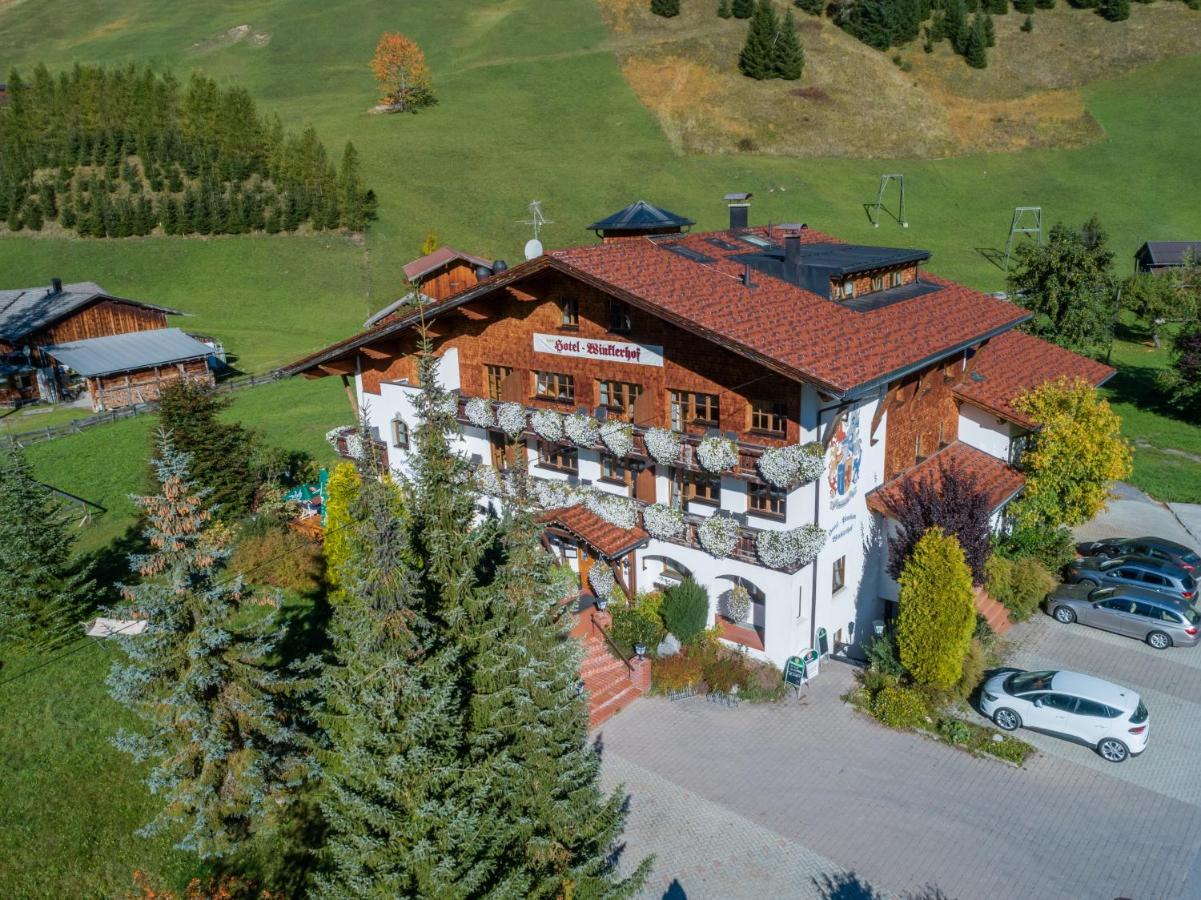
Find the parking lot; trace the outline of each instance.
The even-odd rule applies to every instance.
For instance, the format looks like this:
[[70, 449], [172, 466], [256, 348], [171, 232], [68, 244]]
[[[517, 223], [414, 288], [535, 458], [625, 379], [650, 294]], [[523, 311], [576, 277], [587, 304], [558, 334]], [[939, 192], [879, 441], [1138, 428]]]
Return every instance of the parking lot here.
[[606, 780], [627, 785], [631, 806], [626, 836], [637, 852], [658, 855], [647, 897], [763, 897], [765, 890], [791, 897], [854, 898], [873, 890], [885, 896], [936, 886], [951, 898], [1201, 898], [1201, 648], [1156, 651], [1133, 640], [1078, 626], [1063, 626], [1040, 614], [1011, 631], [1014, 664], [1026, 668], [1071, 668], [1138, 689], [1150, 710], [1150, 739], [1147, 753], [1121, 764], [1107, 763], [1088, 748], [1024, 730], [1018, 734], [1041, 751], [1021, 769], [970, 755], [921, 736], [890, 731], [843, 703], [839, 696], [853, 684], [850, 667], [829, 662], [800, 699], [778, 706], [725, 709], [696, 698], [673, 703], [657, 698], [642, 699], [606, 725], [601, 735]]

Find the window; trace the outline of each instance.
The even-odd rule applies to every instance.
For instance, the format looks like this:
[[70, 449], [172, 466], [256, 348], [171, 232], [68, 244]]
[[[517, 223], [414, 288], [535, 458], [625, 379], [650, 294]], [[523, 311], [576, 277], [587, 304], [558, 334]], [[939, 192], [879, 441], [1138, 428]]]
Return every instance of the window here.
[[1102, 718], [1117, 718], [1121, 712], [1098, 702], [1083, 698], [1076, 698], [1076, 714], [1081, 715]]
[[603, 453], [600, 460], [601, 472], [601, 480], [629, 486], [633, 480], [633, 473], [630, 467], [625, 465], [620, 459], [611, 454]]
[[846, 579], [846, 557], [843, 556], [834, 561], [833, 565], [832, 582], [832, 593], [836, 593], [845, 587]]
[[843, 299], [853, 299], [855, 295], [855, 288], [853, 280], [848, 279], [842, 283], [842, 295]]
[[392, 444], [400, 449], [409, 450], [409, 432], [407, 424], [401, 418], [397, 417], [392, 419], [391, 423], [392, 433]]
[[899, 270], [893, 270], [889, 275], [889, 283], [890, 287], [896, 287], [902, 285], [903, 273]]
[[1117, 575], [1124, 579], [1132, 581], [1141, 581], [1141, 574], [1138, 570], [1131, 568], [1123, 568], [1118, 570]]
[[485, 366], [486, 372], [486, 380], [488, 395], [492, 400], [500, 400], [502, 396], [503, 386], [505, 379], [512, 374], [512, 367], [491, 364]]
[[632, 418], [635, 402], [642, 393], [643, 389], [639, 384], [605, 380], [598, 382], [599, 405], [604, 406], [625, 416]]
[[714, 506], [720, 506], [720, 478], [698, 473], [690, 473], [673, 468], [670, 503], [676, 506], [682, 506], [689, 502], [696, 502]]
[[1164, 608], [1154, 608], [1154, 613], [1160, 620], [1175, 624], [1184, 624], [1185, 621], [1182, 615]]
[[578, 299], [573, 297], [559, 299], [558, 303], [561, 315], [561, 327], [566, 328], [578, 328], [579, 322], [578, 303]]
[[749, 509], [756, 514], [781, 519], [785, 518], [785, 492], [765, 484], [753, 483], [748, 483], [748, 493]]
[[681, 431], [690, 424], [718, 426], [720, 415], [718, 395], [671, 390], [670, 395], [671, 424], [673, 429]]
[[616, 332], [627, 332], [631, 330], [631, 319], [629, 307], [626, 304], [616, 300], [611, 300], [609, 305], [610, 319], [610, 330]]
[[1150, 604], [1139, 601], [1134, 602], [1134, 614], [1146, 618], [1158, 618], [1158, 609]]
[[578, 471], [578, 458], [576, 449], [543, 441], [539, 441], [538, 456], [540, 466], [558, 471], [574, 474]]
[[871, 286], [872, 291], [880, 291], [883, 287], [883, 275], [876, 275], [872, 277]]
[[509, 439], [502, 432], [492, 431], [489, 435], [489, 442], [491, 465], [499, 471], [506, 470], [514, 459], [520, 445]]
[[754, 431], [782, 435], [786, 434], [786, 404], [779, 400], [752, 400], [750, 406], [750, 429]]
[[573, 376], [559, 373], [541, 372], [535, 372], [535, 394], [537, 398], [565, 402], [574, 402], [575, 394]]
[[1077, 698], [1072, 696], [1055, 693], [1047, 693], [1036, 699], [1041, 700], [1042, 706], [1048, 708], [1069, 713], [1074, 713], [1076, 708]]

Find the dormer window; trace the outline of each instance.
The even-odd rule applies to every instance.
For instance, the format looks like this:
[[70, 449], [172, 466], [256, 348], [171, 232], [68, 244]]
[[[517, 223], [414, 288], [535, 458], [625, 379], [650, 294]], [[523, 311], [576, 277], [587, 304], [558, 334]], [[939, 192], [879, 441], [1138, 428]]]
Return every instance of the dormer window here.
[[903, 280], [903, 274], [901, 270], [894, 270], [889, 275], [889, 287], [897, 287], [901, 285]]
[[871, 288], [873, 292], [882, 290], [884, 282], [883, 275], [878, 274], [872, 277]]
[[854, 280], [848, 279], [842, 283], [842, 298], [846, 300], [854, 299], [855, 293]]

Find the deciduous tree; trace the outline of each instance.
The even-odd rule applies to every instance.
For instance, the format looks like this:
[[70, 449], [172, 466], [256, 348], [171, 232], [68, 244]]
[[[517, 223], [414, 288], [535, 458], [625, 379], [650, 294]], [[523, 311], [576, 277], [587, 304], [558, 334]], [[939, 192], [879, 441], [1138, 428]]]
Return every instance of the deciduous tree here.
[[975, 624], [972, 579], [961, 548], [955, 538], [933, 527], [918, 541], [900, 577], [899, 610], [897, 641], [901, 663], [917, 683], [940, 690], [949, 690], [959, 681], [970, 645]]
[[1017, 399], [1013, 405], [1040, 425], [1021, 459], [1021, 467], [1027, 479], [1024, 493], [1009, 509], [1022, 525], [1051, 528], [1062, 525], [1072, 527], [1086, 522], [1106, 507], [1112, 483], [1128, 476], [1131, 470], [1131, 448], [1120, 432], [1121, 420], [1087, 381], [1062, 379], [1047, 383]]
[[1173, 342], [1172, 367], [1161, 375], [1162, 383], [1170, 404], [1179, 412], [1193, 422], [1201, 421], [1201, 322], [1194, 321], [1186, 326], [1178, 333]]
[[432, 87], [432, 77], [423, 52], [415, 41], [402, 34], [389, 32], [381, 35], [371, 66], [382, 93], [381, 102], [401, 111], [413, 112], [436, 102]]

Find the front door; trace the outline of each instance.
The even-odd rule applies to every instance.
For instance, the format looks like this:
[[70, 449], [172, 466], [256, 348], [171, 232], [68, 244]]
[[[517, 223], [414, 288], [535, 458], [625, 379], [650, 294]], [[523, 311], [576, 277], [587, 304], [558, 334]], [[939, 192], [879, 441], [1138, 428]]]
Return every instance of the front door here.
[[588, 546], [582, 542], [577, 545], [577, 550], [579, 565], [579, 571], [581, 590], [586, 591], [591, 590], [588, 579], [589, 573], [595, 560]]

